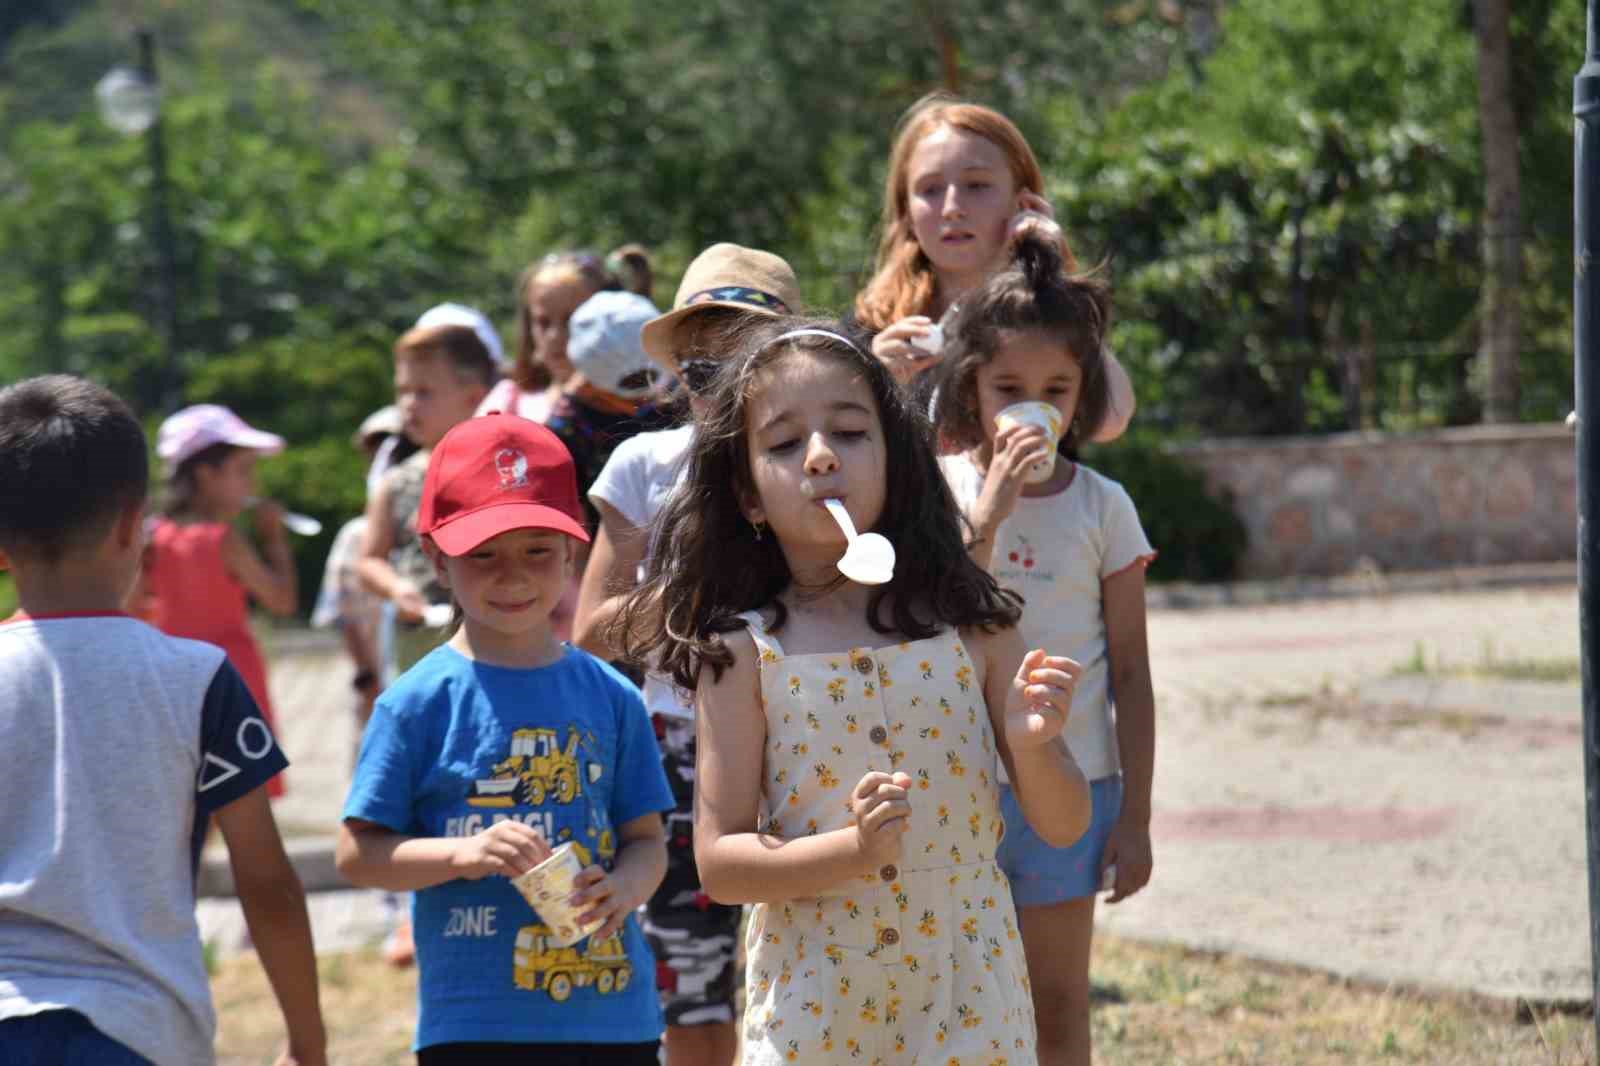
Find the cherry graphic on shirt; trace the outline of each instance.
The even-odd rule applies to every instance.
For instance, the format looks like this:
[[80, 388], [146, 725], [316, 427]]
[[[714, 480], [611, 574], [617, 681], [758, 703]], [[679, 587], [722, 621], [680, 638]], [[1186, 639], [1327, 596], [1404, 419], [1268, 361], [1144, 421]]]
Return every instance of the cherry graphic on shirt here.
[[1009, 551], [1008, 560], [1014, 564], [1019, 562], [1026, 571], [1033, 568], [1035, 560], [1031, 544], [1026, 537], [1018, 535], [1017, 540], [1020, 546], [1020, 551], [1016, 550]]

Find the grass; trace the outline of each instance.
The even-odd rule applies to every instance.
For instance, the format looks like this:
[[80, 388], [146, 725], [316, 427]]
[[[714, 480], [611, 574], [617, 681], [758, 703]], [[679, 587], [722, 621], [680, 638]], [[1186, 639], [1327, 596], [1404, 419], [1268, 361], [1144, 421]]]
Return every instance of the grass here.
[[[1324, 974], [1169, 946], [1143, 944], [1104, 936], [1097, 938], [1094, 953], [1095, 1004], [1091, 1017], [1097, 1066], [1220, 1063], [1314, 1066], [1389, 1066], [1412, 1063], [1434, 1066], [1578, 1066], [1595, 1063], [1593, 1017], [1452, 995], [1432, 995], [1352, 984]], [[374, 950], [320, 959], [322, 1004], [330, 1035], [329, 1059], [344, 1066], [376, 1066], [409, 1061], [416, 974], [387, 967]], [[281, 1026], [263, 974], [252, 955], [221, 962], [211, 982], [220, 1020], [218, 1066], [270, 1064], [282, 1038]]]
[[1492, 642], [1485, 640], [1477, 661], [1466, 663], [1446, 663], [1438, 656], [1430, 663], [1423, 643], [1419, 641], [1413, 647], [1411, 656], [1392, 670], [1395, 676], [1445, 677], [1462, 677], [1493, 680], [1561, 683], [1574, 683], [1581, 680], [1581, 662], [1576, 658], [1527, 659], [1523, 658], [1504, 658], [1497, 653]]

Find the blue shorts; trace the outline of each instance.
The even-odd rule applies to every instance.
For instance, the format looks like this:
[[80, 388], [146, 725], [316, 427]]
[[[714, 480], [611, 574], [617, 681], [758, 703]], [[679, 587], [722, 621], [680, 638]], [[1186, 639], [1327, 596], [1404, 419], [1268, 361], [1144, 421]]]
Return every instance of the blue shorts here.
[[1099, 888], [1101, 858], [1109, 835], [1121, 812], [1123, 791], [1121, 775], [1114, 775], [1091, 782], [1092, 815], [1089, 827], [1077, 842], [1068, 848], [1054, 848], [1041, 839], [1027, 823], [1010, 787], [1001, 785], [1001, 805], [1006, 831], [997, 851], [997, 862], [1010, 881], [1014, 902], [1017, 907], [1050, 905], [1077, 898], [1092, 897]]
[[0, 1066], [152, 1066], [150, 1061], [96, 1029], [85, 1015], [72, 1010], [56, 1009], [31, 1015], [0, 1020]]

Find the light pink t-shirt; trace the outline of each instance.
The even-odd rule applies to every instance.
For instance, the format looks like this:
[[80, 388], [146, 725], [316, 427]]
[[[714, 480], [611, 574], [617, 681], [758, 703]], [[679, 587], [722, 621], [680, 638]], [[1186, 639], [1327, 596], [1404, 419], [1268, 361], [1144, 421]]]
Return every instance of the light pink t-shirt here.
[[511, 413], [544, 425], [549, 419], [553, 407], [549, 393], [544, 390], [529, 391], [520, 389], [515, 382], [508, 378], [497, 383], [480, 404], [475, 414], [479, 416], [499, 412]]
[[[1101, 582], [1133, 565], [1147, 565], [1156, 555], [1145, 535], [1130, 497], [1121, 485], [1080, 464], [1066, 490], [1047, 497], [1022, 497], [997, 532], [990, 571], [1002, 586], [1022, 595], [1026, 601], [1020, 629], [1029, 648], [1040, 647], [1055, 655], [1067, 655], [1085, 667], [1077, 685], [1066, 732], [1069, 747], [1088, 780], [1095, 780], [1117, 774], [1120, 764], [1114, 729], [1114, 695], [1110, 690]], [[941, 466], [962, 511], [969, 511], [982, 489], [983, 475], [967, 454], [941, 457]]]

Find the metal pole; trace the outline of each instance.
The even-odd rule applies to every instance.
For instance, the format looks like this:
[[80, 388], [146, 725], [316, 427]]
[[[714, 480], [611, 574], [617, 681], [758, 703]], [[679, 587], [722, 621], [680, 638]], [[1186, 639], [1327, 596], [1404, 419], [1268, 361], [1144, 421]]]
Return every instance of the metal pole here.
[[[1600, 476], [1600, 435], [1590, 428], [1600, 428], [1600, 261], [1600, 203], [1595, 199], [1600, 187], [1600, 6], [1600, 0], [1588, 0], [1586, 61], [1576, 77], [1574, 91], [1575, 139], [1575, 278], [1574, 359], [1577, 414], [1578, 532], [1580, 623], [1582, 673], [1583, 752], [1585, 776], [1591, 966], [1596, 1002], [1600, 1004], [1600, 627]], [[1596, 1047], [1600, 1047], [1600, 1011], [1595, 1012]]]
[[[177, 301], [177, 273], [173, 232], [170, 224], [167, 167], [160, 110], [147, 131], [147, 140], [152, 177], [152, 222], [158, 274], [157, 315], [163, 343], [160, 396], [163, 413], [172, 413], [181, 401], [183, 377], [178, 355], [181, 350]], [[138, 35], [141, 71], [153, 86], [159, 85], [153, 36], [148, 29], [140, 29]]]

